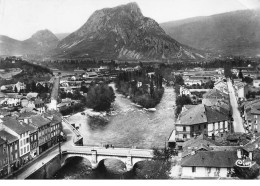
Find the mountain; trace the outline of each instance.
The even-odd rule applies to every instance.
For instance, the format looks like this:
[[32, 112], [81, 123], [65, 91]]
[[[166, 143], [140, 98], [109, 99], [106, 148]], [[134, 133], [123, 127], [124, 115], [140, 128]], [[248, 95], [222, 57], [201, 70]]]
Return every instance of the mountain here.
[[0, 55], [15, 55], [36, 54], [40, 54], [40, 55], [48, 53], [51, 50], [56, 48], [59, 41], [57, 37], [50, 31], [46, 29], [47, 30], [41, 30], [32, 35], [29, 39], [22, 41], [17, 40], [10, 38], [6, 36], [0, 36]]
[[182, 20], [169, 22], [160, 24], [160, 25], [169, 35], [177, 40], [182, 43], [198, 49], [204, 50], [208, 50], [212, 52], [220, 53], [228, 55], [241, 55], [252, 56], [260, 54], [260, 9], [256, 10], [242, 10], [220, 14], [210, 16], [202, 17], [198, 17]]
[[56, 33], [55, 36], [60, 40], [61, 40], [68, 36], [70, 33]]
[[59, 43], [56, 51], [57, 53], [56, 57], [88, 57], [95, 58], [118, 59], [132, 59], [136, 60], [143, 59], [147, 60], [154, 59], [174, 59], [178, 58], [187, 59], [192, 59], [203, 58], [203, 56], [196, 50], [181, 44], [166, 34], [156, 21], [147, 17], [144, 17], [139, 7], [136, 3], [130, 3], [128, 4], [119, 6], [112, 8], [107, 8], [95, 11], [83, 26], [65, 38]]

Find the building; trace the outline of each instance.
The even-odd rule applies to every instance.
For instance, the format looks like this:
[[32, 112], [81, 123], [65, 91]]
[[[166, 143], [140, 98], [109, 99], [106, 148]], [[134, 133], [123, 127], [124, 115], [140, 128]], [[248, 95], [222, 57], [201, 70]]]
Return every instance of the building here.
[[19, 138], [19, 164], [22, 165], [28, 162], [30, 157], [30, 141], [29, 136], [30, 138], [30, 132], [35, 130], [35, 128], [31, 126], [24, 122], [31, 122], [27, 120], [22, 120], [18, 121], [17, 119], [13, 117], [8, 117], [10, 118], [3, 118], [3, 122], [2, 129], [6, 130], [9, 133]]
[[257, 88], [259, 88], [260, 86], [260, 79], [254, 79], [253, 82], [253, 86]]
[[231, 177], [231, 171], [237, 159], [238, 159], [237, 152], [235, 151], [194, 151], [192, 154], [186, 157], [181, 160], [182, 174], [182, 178], [196, 178], [225, 177]]
[[214, 84], [214, 88], [222, 92], [222, 93], [229, 94], [228, 87], [227, 88], [227, 83], [221, 80], [222, 81], [215, 82]]
[[176, 140], [176, 144], [179, 149], [182, 149], [183, 143], [196, 135], [199, 135], [203, 133], [210, 137], [214, 135], [215, 136], [222, 136], [225, 132], [230, 131], [231, 127], [229, 113], [222, 112], [219, 108], [207, 106], [203, 104], [198, 104], [200, 105], [190, 105], [189, 107], [185, 106], [184, 107], [177, 120], [175, 125], [176, 127], [176, 134], [175, 136]]
[[234, 82], [234, 86], [233, 84], [235, 91], [237, 99], [238, 98], [245, 98], [248, 93], [248, 87], [246, 83], [242, 82]]
[[0, 137], [0, 178], [2, 178], [7, 175], [8, 175], [8, 166], [9, 162], [8, 161], [8, 154], [7, 143], [6, 138], [2, 137]]
[[36, 127], [38, 132], [38, 147], [37, 154], [40, 154], [45, 151], [50, 147], [52, 146], [51, 141], [51, 122], [50, 120], [43, 117], [39, 115], [33, 115], [35, 116], [31, 116], [32, 125]]
[[38, 132], [36, 127], [35, 126], [35, 130], [31, 131], [30, 134], [30, 157], [31, 159], [35, 158], [38, 154]]
[[242, 107], [242, 113], [243, 113], [242, 117], [243, 117], [245, 121], [245, 125], [247, 130], [253, 132], [259, 132], [260, 130], [260, 100], [253, 100], [255, 101], [244, 102], [241, 107]]
[[14, 171], [18, 169], [19, 167], [19, 139], [15, 136], [11, 134], [4, 130], [0, 130], [0, 136], [1, 138], [6, 140], [7, 144], [7, 148], [9, 163], [8, 174], [9, 174]]
[[202, 81], [201, 80], [193, 79], [191, 80], [188, 78], [184, 80], [184, 84], [189, 86], [193, 85], [197, 85], [197, 84], [201, 85], [202, 83]]

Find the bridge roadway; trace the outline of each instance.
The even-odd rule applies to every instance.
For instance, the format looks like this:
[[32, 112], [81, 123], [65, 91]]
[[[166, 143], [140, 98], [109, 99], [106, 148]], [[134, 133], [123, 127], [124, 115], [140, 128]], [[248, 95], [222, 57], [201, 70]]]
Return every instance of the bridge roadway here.
[[[133, 166], [137, 162], [143, 160], [151, 159], [153, 156], [153, 150], [149, 149], [140, 149], [118, 148], [109, 148], [90, 146], [76, 146], [75, 144], [81, 137], [78, 131], [71, 126], [67, 121], [67, 120], [63, 118], [62, 127], [63, 125], [63, 130], [67, 135], [67, 141], [61, 144], [62, 158], [62, 164], [64, 164], [67, 158], [76, 156], [85, 157], [91, 162], [93, 168], [95, 168], [101, 160], [108, 158], [115, 158], [120, 160], [124, 162], [128, 168]], [[55, 147], [45, 152], [34, 160], [26, 165], [22, 168], [18, 170], [14, 175], [13, 173], [13, 178], [18, 179], [24, 179], [28, 177], [42, 167], [47, 163], [54, 158], [59, 155], [59, 148]], [[129, 160], [132, 165], [129, 165]], [[96, 154], [93, 156], [93, 152]], [[132, 159], [136, 159], [133, 162]], [[95, 159], [93, 162], [93, 158]], [[130, 156], [130, 161], [129, 159]]]

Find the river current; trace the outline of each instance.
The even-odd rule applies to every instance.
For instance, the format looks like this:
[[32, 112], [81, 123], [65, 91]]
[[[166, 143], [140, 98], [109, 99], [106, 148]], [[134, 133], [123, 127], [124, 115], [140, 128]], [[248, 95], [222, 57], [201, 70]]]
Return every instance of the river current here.
[[[83, 137], [83, 144], [89, 146], [100, 146], [108, 144], [112, 144], [114, 147], [143, 148], [164, 148], [166, 143], [174, 128], [174, 113], [175, 97], [174, 88], [166, 88], [162, 100], [157, 106], [155, 112], [150, 112], [136, 106], [128, 99], [124, 96], [116, 92], [116, 98], [113, 107], [113, 111], [111, 116], [108, 116], [108, 121], [92, 119], [86, 115], [79, 113], [72, 116], [68, 119], [71, 123], [75, 123], [76, 126], [79, 126], [79, 131]], [[113, 178], [118, 179], [122, 178], [125, 179], [129, 178], [133, 179], [135, 175], [123, 173], [121, 172], [124, 168], [124, 164], [118, 160], [108, 159], [104, 161], [104, 167], [93, 171], [91, 169], [88, 160], [81, 158], [73, 158], [68, 160], [67, 164], [59, 170], [53, 178], [56, 179], [109, 179]], [[109, 85], [115, 89], [114, 84]]]

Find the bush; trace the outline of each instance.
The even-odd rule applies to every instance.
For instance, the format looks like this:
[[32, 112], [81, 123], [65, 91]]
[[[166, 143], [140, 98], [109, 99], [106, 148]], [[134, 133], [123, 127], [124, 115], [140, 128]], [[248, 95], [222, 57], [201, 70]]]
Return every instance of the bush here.
[[87, 107], [92, 108], [96, 111], [107, 111], [110, 107], [112, 102], [114, 102], [115, 98], [115, 96], [113, 88], [108, 86], [107, 84], [101, 84], [103, 85], [99, 85], [91, 87], [87, 95], [86, 102]]

